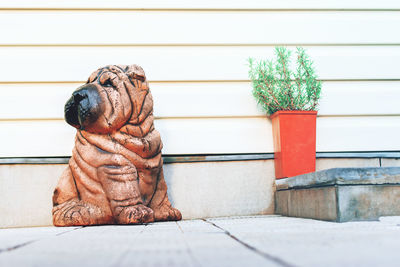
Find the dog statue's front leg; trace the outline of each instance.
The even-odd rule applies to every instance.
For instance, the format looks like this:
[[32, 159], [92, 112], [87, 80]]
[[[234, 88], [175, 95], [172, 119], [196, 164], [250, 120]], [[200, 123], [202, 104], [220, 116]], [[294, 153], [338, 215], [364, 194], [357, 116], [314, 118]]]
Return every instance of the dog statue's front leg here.
[[179, 210], [175, 208], [173, 208], [168, 198], [167, 190], [167, 186], [165, 181], [162, 167], [161, 167], [155, 191], [153, 197], [149, 206], [153, 209], [154, 213], [154, 217], [155, 221], [178, 221], [182, 219], [182, 216]]
[[[76, 183], [73, 178], [70, 165], [68, 166], [63, 173], [53, 194], [53, 224], [56, 226], [82, 226], [89, 225], [108, 224], [113, 223], [113, 217], [108, 207], [99, 207], [86, 201], [81, 200], [76, 187]], [[70, 164], [73, 163], [73, 159], [71, 159]]]
[[105, 165], [98, 168], [98, 177], [102, 185], [108, 199], [109, 199], [112, 212], [117, 223], [122, 224], [138, 224], [152, 222], [154, 221], [154, 214], [153, 210], [143, 205], [143, 201], [140, 193], [138, 181], [138, 174], [136, 168], [132, 165], [127, 165], [123, 166], [117, 165]]

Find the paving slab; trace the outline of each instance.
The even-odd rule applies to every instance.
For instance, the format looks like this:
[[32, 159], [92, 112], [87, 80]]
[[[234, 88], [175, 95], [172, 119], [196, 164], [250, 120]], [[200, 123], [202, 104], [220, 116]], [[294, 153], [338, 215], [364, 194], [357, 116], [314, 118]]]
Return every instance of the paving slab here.
[[0, 229], [0, 252], [7, 250], [11, 250], [15, 248], [38, 240], [63, 234], [76, 229], [80, 227], [66, 227], [62, 228], [50, 227], [39, 227], [35, 228], [20, 228]]
[[230, 219], [211, 219], [210, 221], [229, 232], [233, 236], [250, 247], [271, 258], [278, 260], [282, 266], [399, 266], [400, 256], [397, 252], [400, 248], [400, 217], [388, 217], [389, 219], [376, 222], [357, 222], [337, 223], [308, 219], [284, 217], [268, 217], [253, 217]]
[[[29, 243], [23, 243], [15, 249], [5, 250], [0, 255], [0, 266], [74, 266], [78, 264], [82, 266], [240, 266], [250, 263], [256, 266], [277, 266], [276, 264], [269, 262], [261, 256], [248, 249], [230, 237], [222, 230], [203, 220], [194, 220], [190, 221], [155, 223], [146, 225], [130, 226], [103, 226], [76, 228], [65, 233], [66, 228], [52, 228], [56, 229], [64, 229], [65, 234], [57, 235], [55, 230], [52, 236], [45, 232], [41, 233], [42, 228], [21, 229], [21, 231], [29, 231], [41, 237]], [[16, 236], [18, 235], [18, 229], [13, 229]], [[48, 227], [43, 230], [48, 231]]]
[[183, 236], [190, 252], [198, 266], [206, 266], [225, 267], [236, 266], [279, 266], [279, 265], [265, 258], [261, 255], [247, 248], [227, 234], [225, 230], [219, 228], [207, 221], [202, 221], [202, 223], [193, 227], [191, 221], [183, 221], [178, 223], [182, 231]]
[[400, 241], [400, 217], [384, 217], [375, 222], [360, 222], [338, 223], [272, 215], [262, 216], [231, 217], [173, 222], [154, 223], [146, 225], [80, 227], [68, 228], [43, 227], [31, 228], [0, 229], [0, 266], [111, 266], [248, 266], [397, 266], [400, 261]]

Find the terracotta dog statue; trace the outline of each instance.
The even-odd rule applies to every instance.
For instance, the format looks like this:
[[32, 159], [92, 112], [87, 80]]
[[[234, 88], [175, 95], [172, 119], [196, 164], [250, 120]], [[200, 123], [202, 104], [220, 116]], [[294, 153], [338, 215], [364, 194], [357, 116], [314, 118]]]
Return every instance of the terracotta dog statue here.
[[176, 209], [172, 207], [167, 195], [167, 187], [163, 173], [163, 163], [161, 155], [162, 144], [159, 132], [154, 128], [153, 107], [153, 100], [143, 69], [136, 65], [111, 65], [99, 69], [90, 76], [86, 84], [75, 90], [65, 106], [65, 118], [68, 123], [77, 129], [75, 144], [68, 166], [62, 175], [54, 192], [53, 199], [53, 225], [58, 226], [67, 226], [113, 224], [138, 224], [156, 221], [181, 220], [181, 213]]

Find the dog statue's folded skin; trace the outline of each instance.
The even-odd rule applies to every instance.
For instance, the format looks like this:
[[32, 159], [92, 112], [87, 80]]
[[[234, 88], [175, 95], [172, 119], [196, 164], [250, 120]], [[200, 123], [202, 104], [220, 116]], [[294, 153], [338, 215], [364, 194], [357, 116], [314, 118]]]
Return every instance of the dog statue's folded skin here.
[[54, 192], [53, 199], [53, 225], [59, 226], [97, 225], [102, 224], [137, 224], [158, 221], [181, 220], [181, 213], [170, 205], [167, 194], [167, 186], [164, 179], [161, 154], [162, 144], [159, 132], [154, 129], [153, 120], [153, 101], [143, 69], [136, 65], [127, 66], [117, 65], [111, 65], [97, 70], [91, 75], [86, 84], [76, 90], [65, 106], [65, 117], [67, 122], [78, 129], [75, 140], [75, 145], [68, 167], [62, 175]]

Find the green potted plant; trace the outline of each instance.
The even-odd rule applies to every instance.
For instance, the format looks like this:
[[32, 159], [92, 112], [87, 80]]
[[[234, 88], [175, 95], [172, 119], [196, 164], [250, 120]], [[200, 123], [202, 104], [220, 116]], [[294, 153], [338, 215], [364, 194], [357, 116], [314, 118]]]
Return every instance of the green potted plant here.
[[290, 60], [291, 52], [284, 47], [275, 47], [276, 60], [261, 60], [257, 62], [251, 58], [249, 60], [250, 69], [249, 74], [253, 87], [253, 94], [259, 103], [267, 113], [272, 121], [275, 158], [275, 173], [277, 179], [287, 177], [293, 176], [315, 171], [316, 145], [316, 121], [318, 102], [320, 97], [321, 87], [321, 82], [317, 80], [312, 62], [306, 54], [303, 48], [297, 47], [296, 56], [297, 54], [296, 68], [292, 70]]

